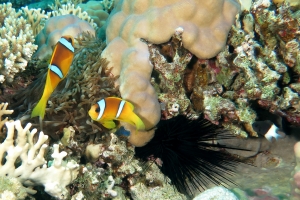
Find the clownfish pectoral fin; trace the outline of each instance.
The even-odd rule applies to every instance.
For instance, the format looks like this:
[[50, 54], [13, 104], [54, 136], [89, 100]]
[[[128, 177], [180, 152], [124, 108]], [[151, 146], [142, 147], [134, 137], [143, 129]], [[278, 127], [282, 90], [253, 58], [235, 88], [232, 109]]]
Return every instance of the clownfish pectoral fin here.
[[112, 121], [104, 121], [100, 123], [104, 126], [104, 127], [108, 129], [112, 129], [116, 127], [116, 126], [115, 122], [111, 120]]

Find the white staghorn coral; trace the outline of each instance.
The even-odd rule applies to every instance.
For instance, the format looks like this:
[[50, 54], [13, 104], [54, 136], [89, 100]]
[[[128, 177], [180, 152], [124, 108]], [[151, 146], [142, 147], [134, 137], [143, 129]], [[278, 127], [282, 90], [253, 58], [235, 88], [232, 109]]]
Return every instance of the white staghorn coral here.
[[[59, 145], [53, 145], [53, 151], [52, 158], [54, 159], [51, 166], [47, 168], [47, 163], [44, 157], [45, 151], [48, 145], [45, 143], [49, 137], [42, 132], [40, 132], [37, 142], [34, 142], [34, 137], [37, 132], [36, 128], [29, 131], [31, 124], [29, 123], [23, 128], [19, 120], [15, 121], [9, 121], [5, 122], [7, 130], [7, 137], [0, 145], [0, 161], [3, 161], [5, 155], [5, 162], [0, 162], [0, 176], [5, 176], [18, 179], [24, 186], [29, 186], [26, 191], [31, 194], [36, 192], [29, 187], [43, 184], [45, 192], [58, 199], [66, 199], [69, 193], [65, 187], [77, 177], [79, 166], [76, 162], [72, 160], [66, 163], [63, 162], [63, 158], [68, 154], [65, 151], [59, 152]], [[17, 133], [17, 137], [14, 139], [15, 129]]]
[[16, 12], [11, 3], [5, 4], [0, 4], [0, 26], [1, 24], [0, 33], [0, 47], [1, 45], [0, 54], [0, 83], [3, 83], [5, 81], [12, 81], [16, 73], [20, 72], [24, 70], [33, 53], [37, 49], [37, 45], [33, 45], [34, 39], [32, 31], [31, 26], [21, 15], [21, 11]]
[[5, 115], [14, 113], [13, 112], [13, 110], [7, 110], [8, 103], [1, 103], [0, 106], [0, 134], [2, 134], [2, 131], [1, 130], [4, 124], [8, 119], [6, 116], [6, 118], [2, 120], [2, 116]]

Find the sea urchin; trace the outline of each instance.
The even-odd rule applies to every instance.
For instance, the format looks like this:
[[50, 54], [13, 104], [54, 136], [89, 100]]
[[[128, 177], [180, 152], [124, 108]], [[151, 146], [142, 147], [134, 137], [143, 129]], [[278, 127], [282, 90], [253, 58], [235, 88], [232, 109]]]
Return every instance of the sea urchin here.
[[168, 120], [161, 120], [157, 127], [154, 138], [149, 143], [142, 147], [135, 147], [135, 155], [145, 161], [150, 160], [154, 160], [164, 174], [170, 179], [172, 184], [176, 187], [178, 191], [186, 195], [190, 196], [194, 194], [196, 190], [203, 190], [211, 183], [217, 185], [224, 183], [233, 183], [233, 181], [227, 177], [233, 174], [233, 169], [240, 160], [224, 151], [227, 147], [215, 143], [216, 136], [223, 139], [235, 137], [225, 132], [222, 128], [204, 119], [199, 119], [193, 120], [181, 115], [175, 117]]

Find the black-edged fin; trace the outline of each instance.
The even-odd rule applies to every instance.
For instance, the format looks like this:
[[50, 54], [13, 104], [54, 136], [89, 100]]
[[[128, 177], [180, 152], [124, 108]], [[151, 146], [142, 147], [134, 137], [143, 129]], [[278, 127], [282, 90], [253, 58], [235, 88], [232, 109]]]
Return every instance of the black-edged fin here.
[[260, 135], [265, 137], [267, 140], [271, 142], [274, 137], [275, 140], [279, 140], [277, 139], [281, 138], [285, 137], [285, 135], [282, 131], [282, 135], [279, 134], [279, 129], [272, 121], [268, 120], [264, 121], [257, 121], [252, 124], [253, 129]]
[[59, 41], [59, 43], [60, 43], [64, 46], [70, 51], [73, 53], [74, 53], [74, 48], [72, 44], [72, 39], [70, 38], [61, 37]]
[[273, 122], [269, 120], [265, 120], [267, 121], [256, 121], [252, 124], [253, 130], [257, 132], [260, 136], [264, 136], [266, 134], [273, 124]]

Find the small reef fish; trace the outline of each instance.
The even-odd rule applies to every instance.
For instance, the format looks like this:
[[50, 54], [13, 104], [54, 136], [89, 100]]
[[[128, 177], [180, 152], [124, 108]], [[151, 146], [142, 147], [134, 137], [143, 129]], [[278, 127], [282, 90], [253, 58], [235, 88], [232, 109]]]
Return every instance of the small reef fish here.
[[253, 129], [260, 135], [264, 136], [269, 142], [272, 142], [273, 138], [276, 140], [280, 139], [285, 137], [285, 133], [278, 128], [273, 122], [269, 120], [264, 120], [266, 121], [255, 121], [252, 125]]
[[145, 126], [142, 120], [133, 112], [134, 108], [134, 107], [131, 103], [120, 98], [114, 97], [109, 97], [102, 99], [95, 104], [91, 106], [91, 109], [89, 110], [89, 114], [92, 119], [99, 122], [105, 127], [109, 129], [115, 128], [116, 126], [115, 122], [112, 120], [116, 120], [126, 122], [136, 126], [137, 130], [145, 130]]
[[47, 75], [46, 82], [43, 93], [42, 97], [33, 110], [31, 114], [31, 117], [39, 116], [40, 120], [44, 118], [46, 105], [47, 101], [59, 83], [61, 81], [65, 78], [69, 71], [74, 55], [74, 46], [73, 37], [71, 36], [62, 36], [55, 46], [49, 65]]

